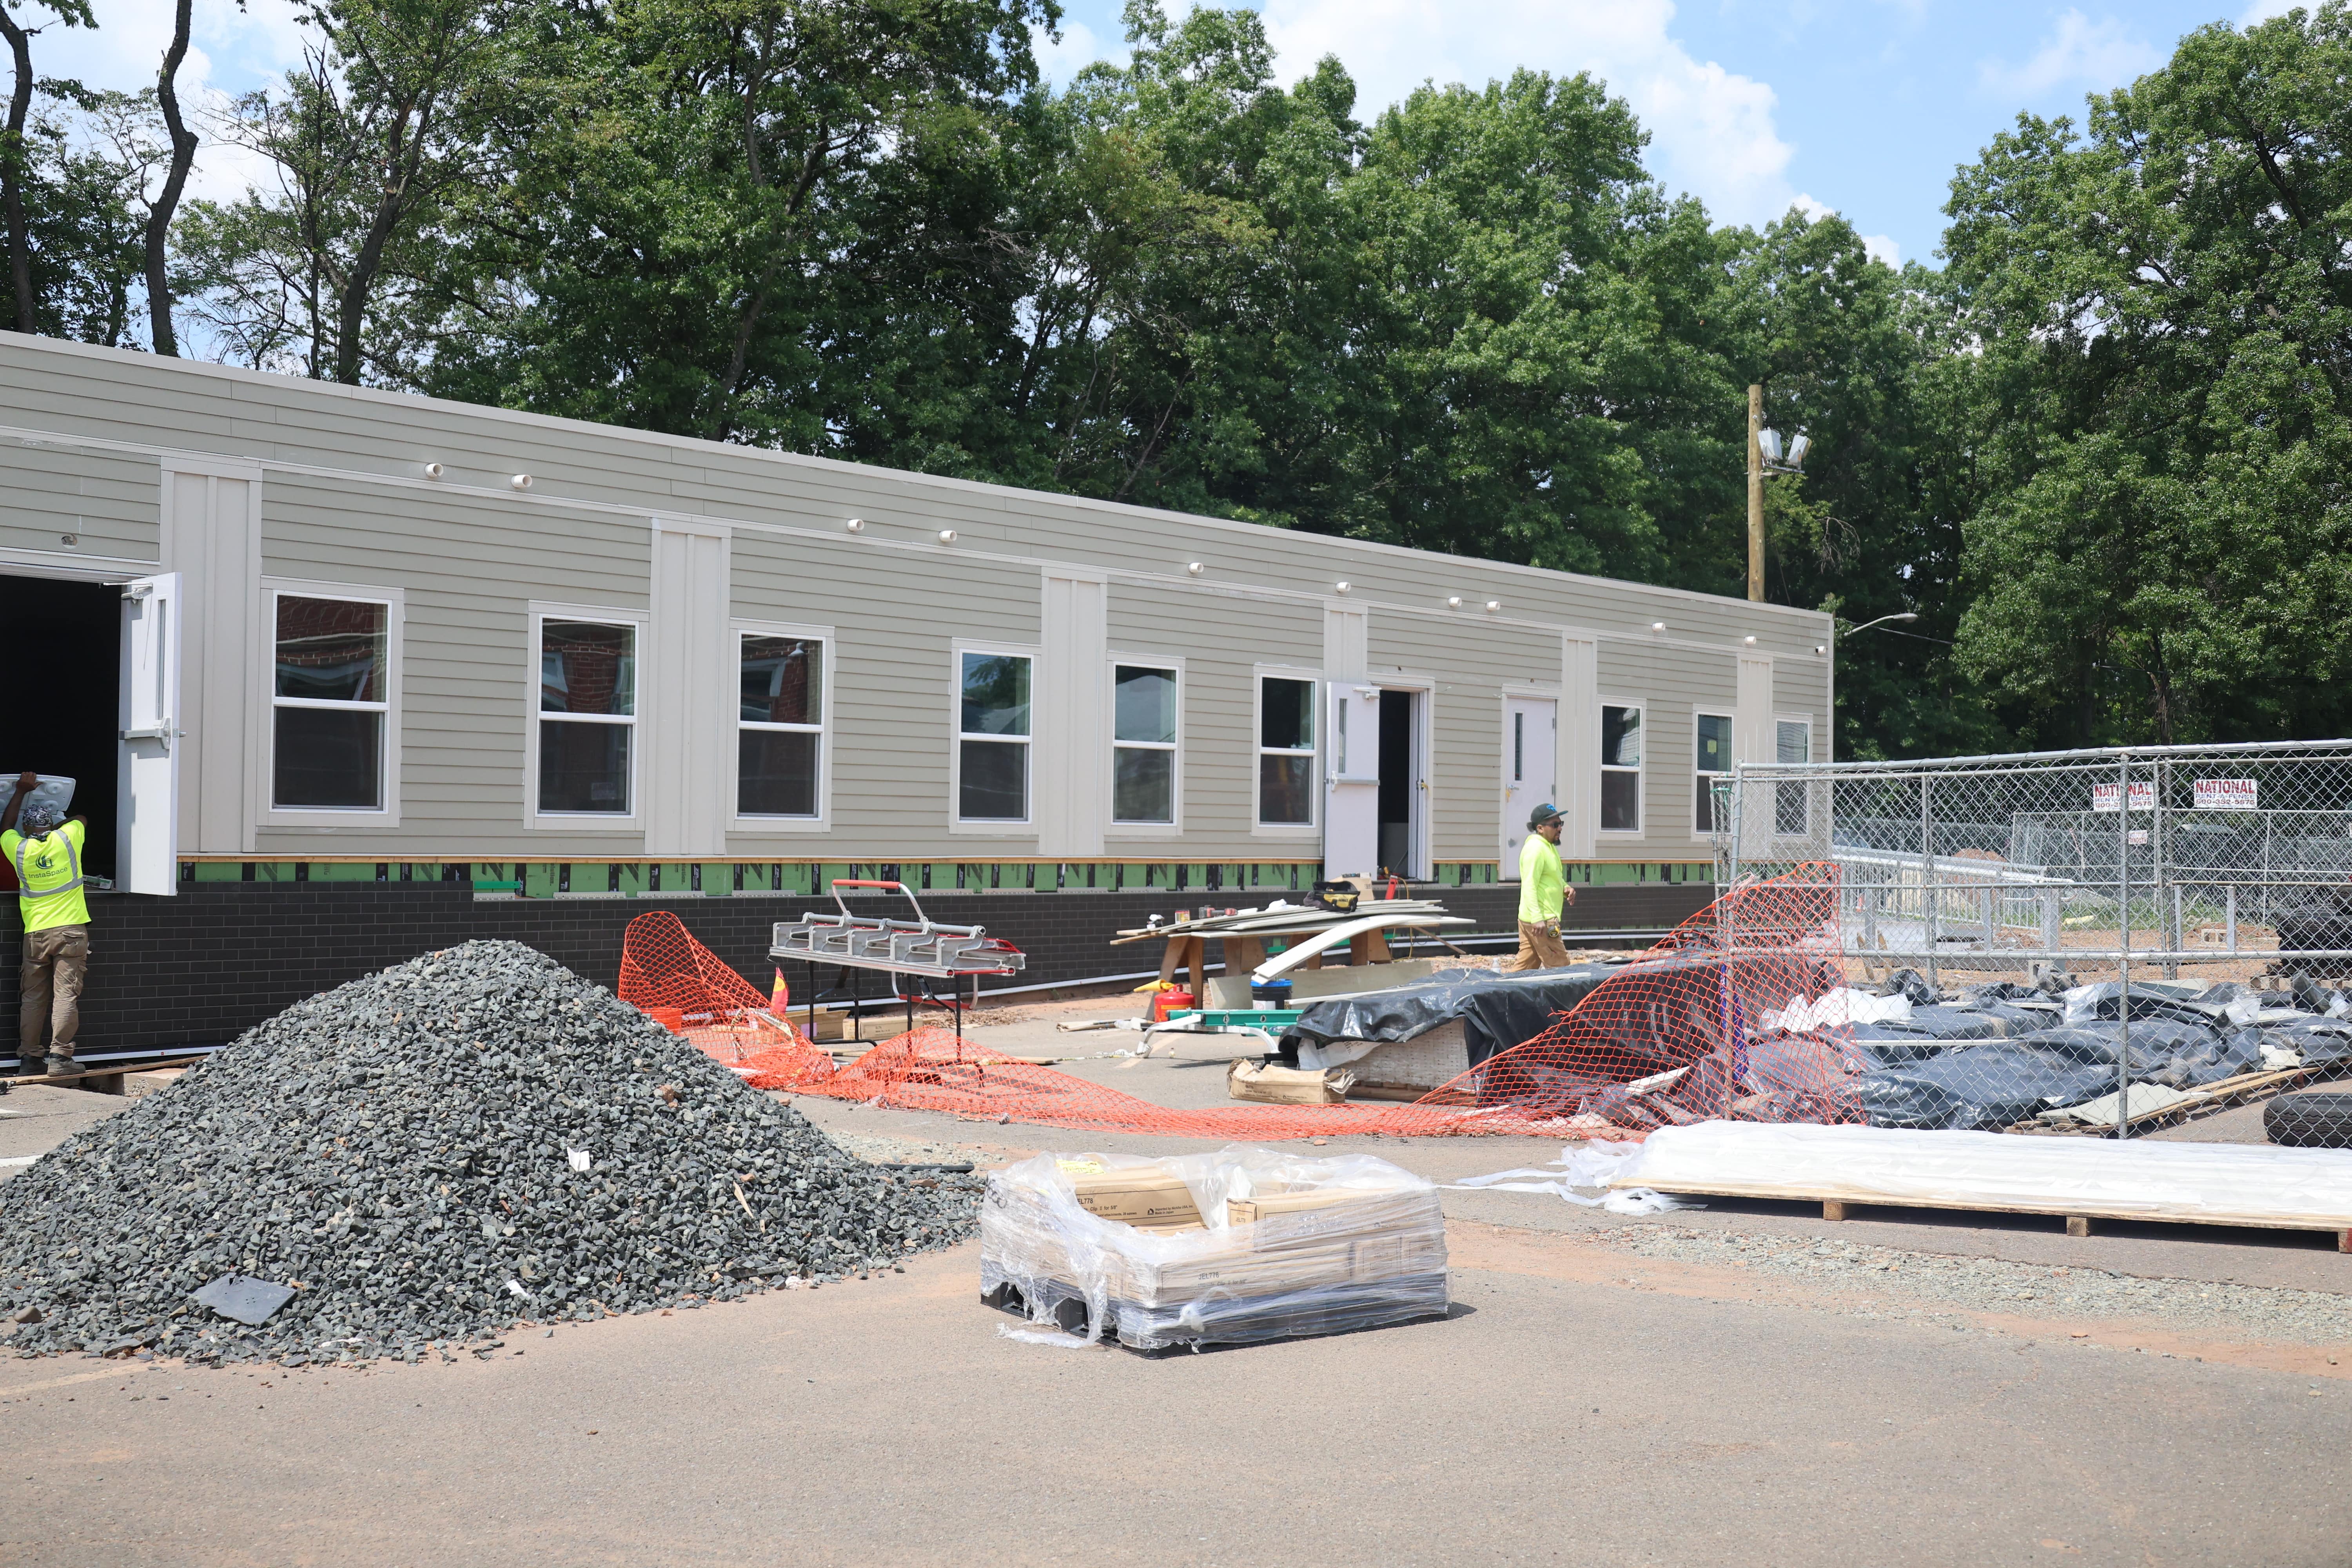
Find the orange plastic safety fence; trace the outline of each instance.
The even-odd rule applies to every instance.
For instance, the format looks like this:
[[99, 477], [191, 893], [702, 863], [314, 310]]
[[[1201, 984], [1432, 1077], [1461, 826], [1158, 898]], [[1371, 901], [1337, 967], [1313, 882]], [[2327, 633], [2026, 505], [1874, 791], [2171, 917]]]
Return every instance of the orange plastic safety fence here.
[[922, 1026], [841, 1065], [764, 1007], [765, 999], [694, 941], [674, 914], [654, 913], [632, 921], [625, 943], [621, 994], [739, 1071], [751, 1086], [973, 1118], [1073, 1129], [1256, 1141], [1350, 1135], [1522, 1135], [1638, 1138], [1658, 1126], [1720, 1117], [1769, 1121], [1839, 1121], [1862, 1119], [1848, 1083], [1857, 1068], [1835, 1026], [1799, 1036], [1759, 1028], [1769, 1014], [1816, 998], [1843, 982], [1835, 958], [1836, 868], [1811, 864], [1773, 879], [1734, 889], [1597, 987], [1542, 1034], [1468, 1070], [1415, 1103], [1169, 1108], [978, 1046], [940, 1026]]

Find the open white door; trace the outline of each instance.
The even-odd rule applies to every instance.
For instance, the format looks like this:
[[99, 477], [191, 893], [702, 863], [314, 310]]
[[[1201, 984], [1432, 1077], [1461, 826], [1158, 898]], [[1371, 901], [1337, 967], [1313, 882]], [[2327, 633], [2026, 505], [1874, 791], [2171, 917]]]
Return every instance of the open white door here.
[[1550, 698], [1507, 698], [1503, 742], [1503, 858], [1500, 875], [1504, 880], [1517, 879], [1519, 855], [1528, 833], [1528, 818], [1537, 805], [1550, 804], [1566, 814], [1556, 784], [1558, 701]]
[[169, 896], [176, 892], [177, 757], [180, 666], [180, 576], [170, 573], [125, 584], [123, 604], [116, 886], [124, 891]]
[[1327, 789], [1324, 842], [1324, 874], [1328, 878], [1376, 874], [1379, 861], [1380, 740], [1379, 689], [1366, 683], [1333, 682], [1327, 687], [1325, 750]]

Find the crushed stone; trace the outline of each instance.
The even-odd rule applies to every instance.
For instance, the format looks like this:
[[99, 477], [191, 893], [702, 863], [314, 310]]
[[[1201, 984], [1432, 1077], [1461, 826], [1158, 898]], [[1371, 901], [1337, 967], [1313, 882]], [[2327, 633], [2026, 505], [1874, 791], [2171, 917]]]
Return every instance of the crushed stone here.
[[[152, 1095], [76, 1133], [0, 1188], [0, 1347], [124, 1356], [147, 1348], [200, 1362], [278, 1361], [290, 1366], [485, 1352], [510, 1326], [704, 1304], [791, 1282], [832, 1283], [961, 1239], [972, 1231], [981, 1183], [972, 1177], [877, 1170], [601, 987], [520, 943], [473, 942], [417, 959], [295, 1005]], [[228, 1274], [296, 1286], [294, 1297], [261, 1327], [245, 1327], [194, 1303], [194, 1291]]]
[[1695, 1229], [1684, 1226], [1627, 1225], [1588, 1232], [1592, 1240], [1637, 1256], [1736, 1268], [1895, 1299], [1914, 1307], [2031, 1317], [2156, 1320], [2174, 1328], [2224, 1331], [2232, 1339], [2303, 1343], [2352, 1342], [2352, 1296], [2274, 1287], [2128, 1275], [2101, 1268], [1965, 1257], [1811, 1238]]

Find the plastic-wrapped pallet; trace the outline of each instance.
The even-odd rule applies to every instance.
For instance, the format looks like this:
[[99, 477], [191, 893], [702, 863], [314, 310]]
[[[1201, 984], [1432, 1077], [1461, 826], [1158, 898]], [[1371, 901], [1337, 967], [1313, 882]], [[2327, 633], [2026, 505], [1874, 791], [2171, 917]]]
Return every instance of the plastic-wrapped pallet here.
[[1444, 1220], [1433, 1183], [1371, 1156], [1311, 1159], [1264, 1149], [1235, 1147], [1213, 1153], [1145, 1160], [1113, 1154], [1045, 1154], [992, 1173], [981, 1219], [982, 1300], [1096, 1341], [1108, 1335], [1138, 1351], [1253, 1342], [1384, 1326], [1444, 1314], [1448, 1305]]

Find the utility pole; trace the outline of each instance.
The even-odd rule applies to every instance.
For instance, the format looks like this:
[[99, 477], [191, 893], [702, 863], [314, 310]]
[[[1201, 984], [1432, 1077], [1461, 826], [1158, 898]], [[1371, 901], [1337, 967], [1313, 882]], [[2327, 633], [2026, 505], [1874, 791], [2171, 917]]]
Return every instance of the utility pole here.
[[1760, 437], [1762, 426], [1762, 387], [1752, 384], [1748, 389], [1747, 451], [1748, 555], [1748, 599], [1753, 602], [1764, 601], [1765, 530], [1763, 502], [1763, 463]]

